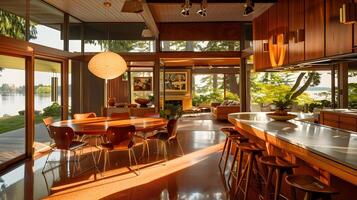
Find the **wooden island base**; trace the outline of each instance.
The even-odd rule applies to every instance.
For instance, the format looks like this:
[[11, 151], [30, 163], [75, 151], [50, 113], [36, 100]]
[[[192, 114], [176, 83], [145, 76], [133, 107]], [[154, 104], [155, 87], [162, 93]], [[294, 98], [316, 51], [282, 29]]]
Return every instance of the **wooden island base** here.
[[[292, 163], [299, 165], [299, 167], [294, 169], [294, 174], [298, 174], [311, 175], [317, 178], [323, 182], [331, 186], [339, 191], [339, 194], [333, 195], [332, 199], [339, 199], [343, 200], [357, 198], [357, 187], [356, 185], [357, 181], [356, 170], [340, 164], [316, 154], [307, 149], [300, 147], [264, 131], [260, 127], [258, 128], [251, 124], [247, 123], [243, 120], [239, 120], [230, 116], [229, 120], [239, 132], [249, 138], [251, 142], [255, 143], [266, 150], [265, 154], [281, 156]], [[290, 199], [290, 187], [286, 184], [284, 179], [282, 187], [282, 194]], [[298, 193], [298, 199], [303, 199], [303, 194], [300, 190]]]

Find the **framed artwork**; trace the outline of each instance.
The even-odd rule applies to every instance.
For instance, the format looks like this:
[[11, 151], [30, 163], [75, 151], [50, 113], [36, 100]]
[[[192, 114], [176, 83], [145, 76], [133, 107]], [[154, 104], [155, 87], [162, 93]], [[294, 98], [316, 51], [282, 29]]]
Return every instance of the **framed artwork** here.
[[171, 92], [169, 91], [176, 92], [186, 92], [187, 90], [187, 72], [166, 72], [165, 75], [165, 90]]
[[152, 91], [152, 77], [134, 77], [134, 84], [133, 82], [134, 91]]

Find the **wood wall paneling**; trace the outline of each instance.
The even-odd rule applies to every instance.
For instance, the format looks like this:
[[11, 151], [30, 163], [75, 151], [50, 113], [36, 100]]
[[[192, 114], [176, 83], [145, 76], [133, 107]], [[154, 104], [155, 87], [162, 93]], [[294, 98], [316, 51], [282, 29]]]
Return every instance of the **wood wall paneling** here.
[[262, 34], [261, 27], [261, 22], [262, 17], [261, 16], [254, 18], [252, 25], [253, 23], [253, 50], [254, 58], [253, 56], [254, 62], [254, 67], [256, 71], [259, 71], [262, 67], [262, 60], [263, 42], [261, 38], [261, 32]]
[[352, 45], [353, 41], [352, 30], [352, 24], [343, 24], [339, 22], [339, 10], [343, 4], [349, 2], [349, 0], [326, 0], [326, 56], [330, 56], [348, 53], [352, 53]]
[[325, 31], [324, 22], [324, 0], [305, 0], [305, 59], [308, 60], [320, 58], [324, 57], [325, 53], [324, 49], [325, 49], [324, 41], [325, 37], [324, 29]]
[[298, 0], [290, 0], [289, 3], [289, 37], [289, 45], [288, 50], [289, 54], [289, 63], [293, 63], [292, 64], [300, 62], [304, 60], [305, 52], [305, 41], [297, 41], [296, 39], [297, 35], [297, 31], [300, 30], [305, 31], [305, 6], [304, 1]]
[[[279, 0], [276, 5], [277, 23], [277, 25], [276, 30], [277, 34], [282, 34], [285, 36], [283, 37], [288, 37], [289, 29], [289, 0]], [[289, 53], [286, 53], [284, 58], [283, 65], [285, 65], [289, 63], [288, 54]], [[288, 51], [288, 48], [285, 50]]]
[[129, 103], [129, 90], [128, 81], [124, 81], [122, 78], [122, 76], [119, 77], [108, 81], [108, 88], [107, 86], [108, 92], [108, 98], [112, 97], [116, 98], [116, 102], [125, 103]]
[[354, 26], [354, 46], [357, 47], [357, 24], [356, 23], [352, 26]]
[[261, 26], [261, 30], [262, 48], [262, 64], [263, 68], [270, 68], [271, 64], [269, 56], [269, 52], [267, 48], [265, 51], [264, 48], [264, 43], [268, 49], [269, 32], [269, 12], [267, 11], [261, 15], [262, 17]]

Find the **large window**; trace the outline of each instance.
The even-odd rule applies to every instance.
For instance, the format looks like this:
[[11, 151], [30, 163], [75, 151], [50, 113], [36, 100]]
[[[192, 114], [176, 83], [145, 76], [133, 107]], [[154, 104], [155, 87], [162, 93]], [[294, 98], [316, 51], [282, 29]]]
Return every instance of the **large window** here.
[[293, 98], [293, 105], [291, 106], [294, 111], [311, 111], [315, 108], [333, 107], [332, 102], [332, 81], [331, 70], [322, 71], [306, 71], [284, 72], [273, 72], [251, 73], [251, 111], [268, 111], [274, 107], [274, 101], [285, 99], [288, 96], [297, 98]]
[[47, 130], [42, 121], [43, 118], [51, 117], [55, 120], [60, 120], [61, 112], [61, 65], [60, 63], [43, 60], [39, 59], [35, 59], [35, 83], [34, 87], [35, 95], [35, 142], [34, 146], [37, 151], [41, 150], [45, 146], [42, 144], [49, 144], [50, 140]]
[[193, 74], [193, 84], [192, 88], [193, 92], [193, 106], [208, 106], [212, 103], [219, 103], [225, 100], [230, 100], [239, 101], [239, 78], [238, 80], [239, 75], [235, 74]]
[[25, 153], [25, 83], [25, 59], [16, 57], [0, 55], [0, 164], [7, 161], [15, 158]]
[[150, 40], [86, 40], [85, 43], [85, 52], [100, 52], [105, 50], [109, 50], [115, 52], [154, 52], [154, 41]]
[[54, 48], [63, 50], [63, 39], [61, 35], [61, 31], [63, 26], [64, 20], [64, 14], [60, 11], [40, 0], [30, 0], [30, 18], [31, 22], [34, 26], [35, 31], [34, 33], [34, 37], [30, 38], [30, 42]]
[[[24, 0], [19, 0], [15, 1], [11, 0], [1, 0], [0, 3], [0, 35], [5, 35], [3, 36], [11, 37], [16, 39], [25, 40], [25, 19], [24, 17], [26, 12], [25, 7], [26, 9], [26, 1]], [[33, 24], [32, 23], [30, 29], [31, 37], [34, 37], [35, 32]], [[15, 9], [12, 9], [14, 5], [12, 4], [16, 4], [16, 13], [12, 12], [8, 12], [11, 10], [12, 11]]]
[[215, 51], [239, 51], [240, 49], [240, 42], [238, 41], [161, 41], [161, 47], [162, 51], [192, 51], [196, 52]]
[[349, 66], [348, 77], [348, 107], [350, 108], [357, 109], [357, 67], [353, 66]]

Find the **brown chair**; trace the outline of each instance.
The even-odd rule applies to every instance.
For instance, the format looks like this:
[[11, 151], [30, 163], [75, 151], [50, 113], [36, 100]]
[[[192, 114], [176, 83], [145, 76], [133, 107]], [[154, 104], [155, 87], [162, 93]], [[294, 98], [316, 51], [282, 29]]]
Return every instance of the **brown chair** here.
[[77, 113], [73, 115], [74, 119], [79, 120], [90, 118], [94, 118], [96, 117], [96, 113], [92, 112], [88, 113]]
[[126, 112], [122, 113], [113, 113], [111, 114], [111, 118], [114, 118], [118, 120], [130, 119], [130, 113]]
[[[133, 148], [135, 143], [134, 142], [133, 138], [135, 134], [135, 126], [131, 125], [129, 126], [113, 126], [108, 128], [107, 131], [107, 136], [108, 142], [106, 143], [102, 143], [101, 146], [104, 151], [104, 167], [103, 172], [105, 172], [107, 160], [108, 160], [110, 165], [109, 154], [109, 152], [118, 151], [128, 151], [129, 163], [130, 164], [129, 169], [131, 170], [132, 163], [131, 160], [132, 155], [133, 157], [137, 167], [138, 165], [134, 151]], [[133, 172], [137, 175], [139, 175], [138, 170], [138, 168]]]
[[46, 117], [48, 118], [44, 118], [43, 121], [44, 124], [48, 132], [50, 138], [50, 142], [49, 146], [51, 147], [51, 145], [52, 145], [54, 141], [53, 136], [50, 130], [50, 128], [49, 128], [52, 123], [54, 123], [54, 121], [53, 117]]
[[166, 129], [165, 131], [159, 131], [154, 135], [147, 138], [150, 140], [154, 140], [161, 141], [164, 152], [164, 156], [166, 161], [168, 160], [167, 153], [167, 143], [171, 144], [170, 143], [170, 141], [176, 141], [180, 149], [182, 155], [184, 155], [184, 153], [180, 143], [177, 137], [177, 119], [170, 119], [167, 124]]
[[[53, 149], [52, 148], [46, 159], [46, 161], [42, 170], [42, 174], [43, 172], [44, 174], [46, 165], [50, 156], [54, 150], [66, 151], [67, 152], [69, 151], [70, 153], [73, 152], [74, 159], [73, 162], [78, 162], [80, 158], [76, 159], [77, 155], [76, 151], [84, 147], [87, 143], [85, 142], [77, 141], [73, 141], [74, 136], [74, 132], [72, 128], [68, 127], [59, 127], [49, 126], [50, 133], [53, 137], [53, 138], [55, 145]], [[71, 155], [65, 154], [69, 156], [70, 157], [65, 160], [70, 160]]]

